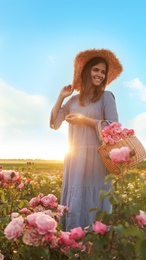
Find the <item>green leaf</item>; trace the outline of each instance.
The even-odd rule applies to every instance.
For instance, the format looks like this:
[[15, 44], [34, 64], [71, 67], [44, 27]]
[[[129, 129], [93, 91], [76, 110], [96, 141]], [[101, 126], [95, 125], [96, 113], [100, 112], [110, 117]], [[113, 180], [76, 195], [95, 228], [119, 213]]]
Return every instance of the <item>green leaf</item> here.
[[138, 215], [139, 213], [139, 207], [138, 209], [137, 205], [132, 204], [132, 206], [131, 204], [129, 208], [132, 214], [133, 213], [135, 214], [133, 215]]
[[112, 191], [110, 189], [109, 191], [101, 190], [100, 193], [100, 201], [102, 201], [102, 200], [110, 195], [112, 195]]
[[141, 240], [139, 244], [139, 252], [141, 256], [141, 259], [144, 260], [146, 259], [146, 238], [142, 240]]
[[120, 235], [120, 236], [123, 235], [124, 231], [124, 228], [122, 224], [118, 224], [117, 226], [114, 226], [114, 231], [115, 229], [116, 233]]
[[91, 212], [96, 210], [97, 211], [101, 210], [100, 209], [100, 207], [96, 207], [94, 208], [90, 208], [89, 212], [90, 211]]
[[115, 175], [111, 174], [108, 174], [105, 178], [105, 184], [109, 183], [108, 182], [113, 180], [114, 178], [115, 180]]
[[123, 235], [126, 237], [130, 236], [134, 237], [143, 238], [144, 236], [144, 234], [142, 230], [136, 227], [130, 227], [132, 228], [125, 229]]
[[137, 175], [140, 181], [144, 183], [145, 183], [145, 181], [141, 174], [140, 174], [138, 175]]

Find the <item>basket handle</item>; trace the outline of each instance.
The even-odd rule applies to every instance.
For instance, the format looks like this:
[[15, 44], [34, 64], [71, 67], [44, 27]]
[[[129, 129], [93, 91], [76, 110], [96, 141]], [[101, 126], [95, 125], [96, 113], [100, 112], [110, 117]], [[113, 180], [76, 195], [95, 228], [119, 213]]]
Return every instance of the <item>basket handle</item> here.
[[104, 139], [102, 133], [102, 129], [101, 124], [104, 122], [106, 122], [106, 120], [100, 120], [98, 123], [98, 130], [100, 138], [103, 144], [104, 142], [105, 144]]

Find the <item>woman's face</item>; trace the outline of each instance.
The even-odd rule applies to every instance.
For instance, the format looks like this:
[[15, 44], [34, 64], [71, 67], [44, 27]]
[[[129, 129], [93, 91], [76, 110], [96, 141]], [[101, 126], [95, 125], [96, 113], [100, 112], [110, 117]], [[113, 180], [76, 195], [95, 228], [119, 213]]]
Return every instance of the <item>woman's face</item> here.
[[102, 63], [99, 63], [95, 65], [92, 67], [91, 68], [91, 79], [93, 86], [100, 86], [101, 82], [102, 83], [106, 76], [106, 64], [104, 62], [100, 62]]

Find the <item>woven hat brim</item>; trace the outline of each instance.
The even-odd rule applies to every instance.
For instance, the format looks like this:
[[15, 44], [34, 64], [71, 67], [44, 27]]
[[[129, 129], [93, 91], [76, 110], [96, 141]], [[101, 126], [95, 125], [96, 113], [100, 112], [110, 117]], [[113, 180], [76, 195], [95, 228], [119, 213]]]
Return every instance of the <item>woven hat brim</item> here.
[[94, 49], [90, 49], [81, 52], [76, 55], [74, 62], [74, 76], [72, 85], [74, 89], [78, 90], [81, 88], [82, 82], [81, 75], [84, 67], [88, 61], [95, 57], [101, 57], [105, 59], [108, 63], [109, 67], [107, 84], [111, 83], [111, 82], [119, 76], [122, 71], [123, 70], [122, 65], [119, 60], [114, 53], [109, 50], [105, 49], [98, 49], [100, 50]]

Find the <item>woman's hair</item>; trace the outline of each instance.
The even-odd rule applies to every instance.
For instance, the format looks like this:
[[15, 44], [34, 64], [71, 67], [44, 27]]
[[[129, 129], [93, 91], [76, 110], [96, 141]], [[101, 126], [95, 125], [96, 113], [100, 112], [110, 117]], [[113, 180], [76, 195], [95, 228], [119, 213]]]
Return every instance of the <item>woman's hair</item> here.
[[[82, 76], [81, 74], [82, 80], [82, 84], [79, 95], [79, 101], [81, 105], [84, 105], [85, 101], [85, 100], [89, 100], [92, 102], [94, 102], [98, 100], [101, 96], [104, 91], [104, 90], [106, 86], [107, 81], [108, 69], [109, 67], [107, 62], [104, 58], [100, 57], [96, 57], [87, 62], [87, 63], [84, 67], [82, 71]], [[94, 88], [93, 94], [91, 98], [90, 97], [90, 91], [92, 86], [91, 75], [91, 68], [97, 64], [102, 63], [100, 62], [105, 63], [106, 67], [106, 71], [105, 78], [101, 84], [100, 86]]]

